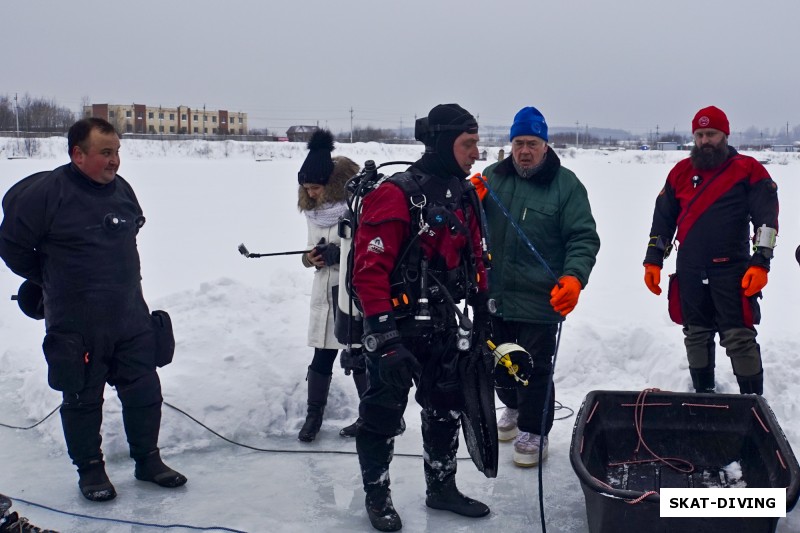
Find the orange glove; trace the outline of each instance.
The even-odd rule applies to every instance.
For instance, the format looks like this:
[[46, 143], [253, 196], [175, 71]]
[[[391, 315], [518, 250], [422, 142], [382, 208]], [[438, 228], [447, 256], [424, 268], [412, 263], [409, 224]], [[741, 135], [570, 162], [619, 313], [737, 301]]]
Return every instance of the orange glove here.
[[750, 266], [744, 275], [742, 280], [741, 287], [745, 290], [743, 294], [747, 297], [753, 296], [760, 291], [767, 285], [768, 279], [768, 271], [762, 267], [758, 266]]
[[659, 285], [660, 285], [661, 272], [662, 268], [653, 264], [645, 264], [645, 270], [644, 281], [648, 289], [655, 295], [660, 295], [662, 291]]
[[582, 287], [580, 282], [576, 277], [569, 275], [565, 275], [560, 278], [557, 285], [554, 286], [550, 294], [551, 296], [550, 303], [554, 310], [564, 316], [568, 314], [574, 309], [577, 304]]
[[475, 188], [480, 201], [482, 201], [488, 192], [488, 190], [484, 182], [482, 181], [480, 173], [477, 173], [472, 176], [469, 179]]

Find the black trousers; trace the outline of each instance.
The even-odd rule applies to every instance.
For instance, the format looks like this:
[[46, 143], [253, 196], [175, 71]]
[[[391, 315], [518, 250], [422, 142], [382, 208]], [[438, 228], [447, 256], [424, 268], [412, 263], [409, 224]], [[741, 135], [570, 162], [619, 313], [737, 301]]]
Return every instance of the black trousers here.
[[681, 309], [685, 326], [700, 326], [721, 332], [737, 328], [751, 328], [760, 322], [760, 308], [757, 300], [759, 295], [744, 297], [740, 282], [749, 265], [739, 264], [702, 270], [682, 267], [677, 269], [678, 277]]
[[[464, 401], [459, 379], [457, 365], [459, 353], [455, 345], [457, 331], [455, 327], [447, 327], [428, 334], [417, 336], [403, 336], [403, 343], [415, 356], [422, 366], [422, 371], [415, 398], [418, 404], [425, 410], [448, 411], [459, 411], [463, 409]], [[410, 388], [398, 388], [387, 385], [380, 379], [379, 370], [380, 354], [371, 354], [367, 353], [367, 370], [369, 381], [369, 388], [361, 399], [359, 413], [364, 423], [362, 427], [368, 431], [379, 435], [392, 436], [399, 435], [404, 429], [402, 421], [403, 414], [407, 405]]]
[[[551, 385], [551, 395], [547, 397], [547, 392], [556, 344], [557, 324], [534, 324], [498, 319], [493, 319], [493, 331], [496, 344], [509, 342], [518, 344], [531, 354], [534, 367], [527, 387], [516, 381], [514, 389], [497, 388], [496, 392], [503, 404], [519, 411], [518, 428], [522, 431], [537, 434], [542, 433], [542, 420], [546, 421], [544, 435], [548, 435], [553, 426], [555, 401], [555, 386]], [[545, 419], [542, 412], [547, 405], [547, 414]]]
[[[423, 448], [425, 452], [424, 471], [429, 494], [455, 483], [456, 461], [460, 423], [459, 415], [465, 404], [457, 369], [459, 353], [455, 347], [456, 327], [445, 327], [430, 333], [418, 336], [403, 335], [403, 342], [423, 366], [415, 398], [421, 406]], [[410, 388], [398, 388], [386, 384], [380, 379], [379, 370], [380, 354], [367, 354], [367, 369], [369, 387], [361, 399], [359, 410], [363, 424], [356, 435], [356, 444], [365, 492], [370, 505], [380, 506], [379, 501], [384, 501], [389, 491], [389, 466], [392, 460], [395, 436], [404, 431], [403, 414], [407, 405]]]
[[162, 399], [160, 381], [156, 372], [155, 355], [155, 333], [150, 313], [142, 295], [140, 285], [122, 290], [94, 290], [90, 292], [68, 295], [47, 295], [45, 306], [47, 334], [79, 334], [83, 341], [85, 364], [84, 387], [76, 392], [64, 392], [60, 412], [69, 456], [77, 466], [102, 457], [100, 433], [104, 387], [106, 383], [115, 387], [122, 406], [123, 420], [132, 458], [140, 458], [157, 449]]
[[725, 348], [737, 376], [754, 376], [762, 371], [760, 348], [755, 339], [757, 334], [754, 326], [760, 322], [759, 294], [749, 297], [744, 297], [740, 282], [749, 265], [742, 263], [705, 269], [687, 268], [682, 266], [677, 269], [680, 305], [683, 322], [688, 361], [692, 369], [714, 369], [713, 353], [715, 332], [719, 334], [721, 345]]

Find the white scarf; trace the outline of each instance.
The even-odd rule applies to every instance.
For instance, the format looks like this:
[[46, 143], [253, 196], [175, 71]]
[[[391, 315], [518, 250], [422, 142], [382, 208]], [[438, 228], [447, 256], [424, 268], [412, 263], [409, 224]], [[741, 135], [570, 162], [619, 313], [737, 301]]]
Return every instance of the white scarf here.
[[304, 213], [310, 223], [316, 226], [325, 228], [337, 224], [339, 219], [347, 210], [347, 204], [343, 201], [332, 203], [326, 203], [312, 210], [304, 211]]

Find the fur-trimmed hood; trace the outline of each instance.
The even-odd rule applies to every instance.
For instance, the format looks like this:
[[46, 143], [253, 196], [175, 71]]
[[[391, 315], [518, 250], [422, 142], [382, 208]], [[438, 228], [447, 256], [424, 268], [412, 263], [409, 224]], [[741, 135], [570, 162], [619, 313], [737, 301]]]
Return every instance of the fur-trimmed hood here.
[[328, 182], [324, 187], [324, 195], [317, 200], [312, 199], [301, 184], [298, 189], [298, 208], [301, 212], [312, 210], [325, 203], [344, 201], [346, 199], [345, 184], [352, 177], [359, 172], [360, 168], [355, 162], [344, 156], [336, 156], [332, 158], [334, 165], [334, 169]]

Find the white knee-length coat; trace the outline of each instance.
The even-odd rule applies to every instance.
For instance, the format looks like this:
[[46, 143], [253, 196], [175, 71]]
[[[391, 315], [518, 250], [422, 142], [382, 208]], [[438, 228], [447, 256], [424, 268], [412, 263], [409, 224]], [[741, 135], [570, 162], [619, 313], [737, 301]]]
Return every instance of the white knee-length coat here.
[[[336, 349], [345, 348], [336, 339], [334, 332], [334, 309], [337, 303], [333, 295], [333, 287], [338, 287], [339, 279], [339, 264], [316, 269], [312, 286], [308, 332], [308, 345], [315, 348]], [[325, 186], [325, 195], [316, 202], [310, 198], [304, 188], [300, 185], [298, 206], [304, 213], [323, 203], [343, 201], [345, 197], [344, 186], [347, 180], [358, 172], [359, 166], [348, 158], [341, 156], [332, 158], [335, 164], [334, 170], [329, 181]], [[307, 219], [308, 230], [307, 249], [313, 248], [323, 237], [327, 243], [340, 244], [336, 223], [327, 227], [320, 227]], [[304, 266], [313, 268], [305, 254], [301, 256]], [[346, 261], [346, 257], [341, 257], [341, 261]]]

